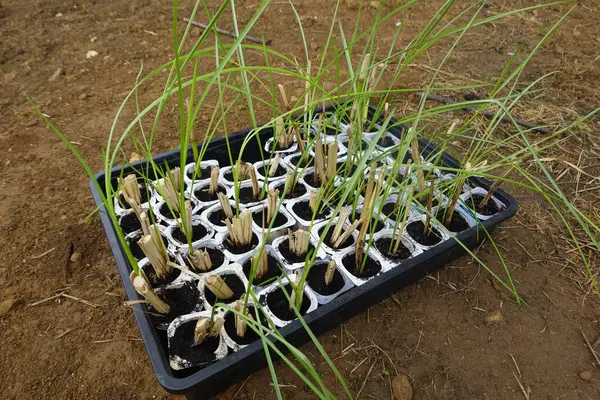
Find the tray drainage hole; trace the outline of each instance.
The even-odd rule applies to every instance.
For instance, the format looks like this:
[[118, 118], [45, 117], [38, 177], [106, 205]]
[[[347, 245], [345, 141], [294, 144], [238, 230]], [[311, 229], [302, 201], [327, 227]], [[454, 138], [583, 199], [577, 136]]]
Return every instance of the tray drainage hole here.
[[396, 244], [396, 237], [393, 241], [391, 238], [380, 238], [375, 241], [375, 246], [380, 253], [386, 258], [394, 262], [399, 262], [408, 258], [412, 255], [410, 251], [401, 241], [396, 252], [394, 252], [394, 248]]
[[[289, 308], [289, 301], [280, 287], [266, 295], [266, 302], [271, 312], [278, 318], [283, 321], [290, 321], [296, 319], [296, 315], [294, 310]], [[299, 311], [301, 315], [304, 315], [310, 306], [310, 300], [307, 295], [303, 292], [303, 299], [301, 307]], [[289, 296], [291, 292], [289, 285], [284, 285], [284, 288]]]
[[315, 264], [310, 270], [307, 277], [307, 282], [310, 288], [319, 294], [325, 296], [336, 294], [343, 288], [345, 283], [342, 275], [336, 267], [334, 274], [333, 279], [329, 285], [325, 285], [325, 273], [327, 269], [327, 263]]
[[420, 244], [424, 246], [432, 246], [437, 244], [441, 242], [441, 238], [442, 236], [439, 230], [435, 226], [430, 226], [430, 230], [428, 232], [424, 232], [425, 227], [424, 222], [419, 220], [411, 223], [407, 225], [407, 231], [412, 238]]
[[370, 254], [365, 254], [363, 261], [366, 257], [366, 260], [362, 272], [360, 272], [355, 259], [355, 254], [356, 253], [352, 252], [345, 255], [342, 259], [342, 263], [346, 270], [356, 277], [358, 278], [365, 279], [372, 277], [378, 274], [381, 270], [381, 264], [376, 260], [369, 255]]

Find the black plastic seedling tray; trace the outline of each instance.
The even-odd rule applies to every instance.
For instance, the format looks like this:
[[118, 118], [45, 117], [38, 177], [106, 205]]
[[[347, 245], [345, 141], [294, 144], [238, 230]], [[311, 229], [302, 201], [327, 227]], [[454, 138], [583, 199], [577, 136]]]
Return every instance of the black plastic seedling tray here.
[[[323, 333], [377, 303], [402, 288], [420, 279], [466, 253], [465, 247], [473, 249], [487, 237], [485, 230], [489, 232], [516, 213], [518, 206], [516, 200], [499, 188], [493, 196], [505, 205], [502, 211], [430, 249], [414, 257], [404, 261], [398, 266], [371, 279], [363, 285], [355, 287], [325, 305], [321, 305], [314, 311], [304, 316], [305, 321], [316, 335]], [[147, 312], [134, 312], [135, 316], [154, 371], [161, 386], [170, 393], [184, 394], [190, 399], [204, 399], [214, 395], [266, 365], [263, 344], [257, 341], [217, 362], [200, 369], [194, 368], [177, 371], [170, 368], [166, 337], [155, 329]], [[105, 209], [101, 206], [99, 213], [129, 299], [136, 300], [140, 299], [129, 280], [131, 268], [120, 244], [114, 227]], [[261, 150], [267, 139], [273, 136], [272, 129], [265, 129], [259, 134], [260, 142], [254, 138], [248, 143], [242, 157], [244, 161], [253, 162], [261, 160]], [[299, 320], [297, 320], [279, 330], [286, 340], [296, 346], [311, 341]], [[209, 145], [207, 154], [222, 165], [229, 165], [230, 161], [224, 136], [213, 140]], [[160, 165], [169, 164], [172, 168], [179, 165], [180, 149], [154, 156], [154, 161]], [[122, 174], [136, 173], [134, 170], [145, 169], [146, 161], [142, 160], [132, 164], [114, 168], [112, 174], [116, 188], [116, 178]], [[237, 155], [241, 145], [250, 130], [228, 134], [229, 144], [232, 154]], [[420, 139], [420, 148], [425, 159], [436, 147], [425, 139]], [[460, 163], [445, 153], [440, 162], [449, 168], [457, 168]], [[484, 179], [472, 178], [469, 184], [487, 189], [490, 183]], [[89, 182], [96, 205], [102, 205], [101, 197], [92, 181]], [[399, 136], [407, 127], [399, 126], [388, 130]], [[100, 187], [104, 187], [105, 173], [95, 175]], [[188, 159], [193, 160], [191, 148], [188, 148]]]

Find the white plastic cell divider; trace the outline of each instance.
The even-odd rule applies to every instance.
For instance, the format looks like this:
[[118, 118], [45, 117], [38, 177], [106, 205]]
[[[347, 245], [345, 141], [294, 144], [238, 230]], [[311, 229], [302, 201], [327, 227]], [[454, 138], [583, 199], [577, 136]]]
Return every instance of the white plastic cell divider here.
[[[259, 196], [264, 195], [264, 199], [248, 201], [243, 201], [240, 199], [239, 203], [245, 207], [245, 208], [249, 208], [261, 204], [265, 204], [267, 197], [267, 192], [265, 187], [264, 189], [264, 181], [258, 181], [259, 191]], [[240, 190], [245, 189], [247, 190], [252, 188], [252, 182], [249, 180], [245, 180], [239, 184]], [[232, 195], [232, 199], [235, 201], [237, 197], [236, 192], [235, 185], [231, 189]]]
[[[293, 199], [285, 203], [285, 206], [290, 213], [296, 220], [298, 222], [297, 226], [306, 229], [311, 225], [311, 221], [298, 216], [294, 210], [294, 206], [298, 203], [306, 202], [308, 207], [309, 198], [307, 197], [301, 198]], [[313, 221], [313, 225], [318, 223], [331, 217], [332, 211], [328, 206], [324, 206], [324, 218], [318, 218]]]
[[269, 154], [273, 152], [274, 153], [281, 153], [282, 157], [287, 154], [295, 152], [298, 148], [297, 141], [296, 143], [295, 137], [292, 144], [288, 149], [284, 149], [280, 150], [273, 148], [273, 144], [274, 138], [269, 138], [265, 144], [264, 147], [265, 151]]
[[[177, 329], [184, 324], [188, 323], [192, 323], [202, 318], [206, 318], [210, 320], [211, 316], [215, 317], [215, 318], [223, 316], [223, 311], [220, 309], [213, 315], [211, 311], [203, 311], [196, 313], [186, 314], [178, 317], [172, 321], [167, 330], [167, 334], [169, 351], [169, 365], [175, 370], [180, 370], [191, 367], [198, 366], [189, 361], [182, 358], [176, 354], [172, 354], [172, 342]], [[228, 354], [227, 346], [223, 336], [223, 328], [219, 334], [219, 343], [216, 350], [214, 351], [215, 359], [214, 361], [222, 359]], [[194, 347], [191, 343], [190, 348]]]
[[[198, 183], [193, 187], [193, 191], [191, 193], [191, 198], [195, 200], [202, 205], [202, 208], [206, 208], [218, 203], [218, 199], [216, 195], [214, 200], [201, 200], [199, 196], [200, 196], [201, 191], [207, 193], [210, 186], [210, 181], [206, 182]], [[231, 187], [220, 181], [218, 184], [219, 189], [218, 192], [224, 193], [227, 198], [232, 198], [232, 192]]]
[[432, 248], [449, 239], [450, 237], [448, 234], [446, 229], [438, 222], [433, 218], [431, 218], [430, 223], [431, 229], [437, 230], [437, 235], [440, 239], [440, 241], [434, 244], [430, 245], [423, 244], [418, 241], [410, 235], [410, 224], [420, 221], [424, 223], [426, 219], [426, 215], [422, 214], [421, 215], [415, 216], [407, 220], [405, 229], [411, 239], [415, 244], [418, 247], [423, 251], [425, 251]]
[[[176, 223], [176, 218], [172, 214], [171, 210], [165, 201], [161, 199], [154, 204], [152, 210], [158, 222], [166, 225], [170, 225]], [[192, 213], [193, 215], [199, 213], [203, 206], [195, 200], [191, 198]], [[171, 214], [172, 215], [168, 215], [167, 212]]]
[[[285, 183], [286, 185], [285, 178], [281, 180], [272, 181], [268, 184], [270, 189], [278, 189], [280, 198], [283, 197], [285, 189]], [[303, 188], [304, 194], [297, 197], [293, 197], [291, 198], [287, 196], [285, 197], [284, 201], [288, 201], [293, 199], [302, 198], [307, 198], [308, 196], [309, 189], [305, 183], [299, 179], [296, 184], [296, 187], [301, 186], [299, 187]]]
[[[200, 276], [217, 270], [230, 264], [214, 238], [205, 241], [203, 241], [192, 246], [194, 250], [203, 250], [212, 249], [221, 252], [223, 256], [223, 260], [217, 265], [213, 265], [213, 269], [209, 272], [191, 271], [195, 274]], [[189, 253], [189, 248], [185, 248], [180, 250], [180, 255], [183, 261], [185, 258]], [[182, 265], [187, 265], [184, 260]]]
[[[185, 166], [184, 171], [184, 180], [190, 187], [193, 182], [194, 187], [198, 184], [210, 181], [210, 174], [201, 176], [197, 175], [193, 180], [193, 175], [196, 167], [196, 163], [190, 163]], [[207, 168], [214, 166], [219, 166], [219, 162], [215, 160], [204, 160], [200, 162], [200, 166], [201, 170]]]
[[[385, 229], [373, 235], [372, 250], [379, 255], [383, 262], [387, 264], [388, 269], [394, 268], [405, 260], [395, 261], [390, 259], [385, 256], [383, 252], [379, 250], [376, 244], [378, 240], [388, 238], [394, 243], [397, 239], [399, 233], [393, 229]], [[406, 232], [403, 232], [400, 238], [401, 244], [405, 246], [411, 254], [407, 259], [417, 256], [423, 252], [422, 247], [417, 244]]]
[[[289, 275], [292, 271], [285, 269], [283, 260], [280, 256], [271, 245], [265, 245], [263, 250], [266, 254], [274, 259], [279, 265], [284, 270], [279, 273], [280, 278], [284, 273]], [[242, 258], [237, 261], [242, 267], [242, 271], [245, 275], [247, 274], [243, 271], [245, 263], [250, 262], [251, 264], [251, 258], [257, 254], [260, 250], [260, 248], [255, 248], [251, 253], [246, 255]], [[269, 286], [269, 283], [265, 284], [258, 284], [258, 285], [253, 282], [252, 289], [256, 295]], [[249, 282], [249, 278], [247, 277], [247, 278]]]

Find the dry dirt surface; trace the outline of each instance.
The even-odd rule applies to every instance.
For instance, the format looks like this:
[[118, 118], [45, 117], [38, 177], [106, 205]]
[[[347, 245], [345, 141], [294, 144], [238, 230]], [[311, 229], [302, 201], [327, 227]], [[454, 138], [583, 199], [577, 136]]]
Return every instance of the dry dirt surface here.
[[[152, 0], [125, 0], [81, 2], [37, 0], [0, 1], [0, 181], [0, 303], [0, 397], [7, 399], [83, 398], [87, 399], [176, 398], [164, 392], [156, 381], [130, 309], [123, 305], [125, 297], [109, 247], [98, 217], [81, 222], [94, 209], [86, 178], [77, 161], [35, 114], [27, 99], [32, 97], [89, 161], [93, 170], [101, 170], [101, 154], [113, 116], [133, 83], [142, 61], [147, 72], [171, 59], [171, 2]], [[493, 234], [527, 305], [517, 306], [472, 259], [465, 257], [355, 317], [319, 338], [346, 378], [353, 394], [365, 399], [390, 399], [392, 378], [405, 374], [417, 399], [600, 399], [600, 369], [582, 336], [583, 331], [592, 344], [600, 337], [600, 306], [563, 226], [550, 208], [534, 196], [518, 189], [515, 194], [522, 206], [517, 216]], [[563, 125], [599, 106], [600, 6], [595, 0], [582, 0], [553, 38], [542, 47], [522, 77], [527, 82], [551, 71], [559, 71], [541, 85], [546, 91], [528, 99], [517, 111], [536, 122]], [[569, 8], [558, 6], [523, 14], [473, 30], [458, 47], [439, 76], [443, 83], [471, 83], [499, 76], [512, 51], [522, 42], [529, 51], [539, 36]], [[588, 211], [593, 211], [598, 192], [598, 120], [590, 120], [549, 157], [548, 166], [571, 198]], [[272, 48], [297, 56], [303, 55], [299, 32], [285, 2], [274, 2], [252, 31], [272, 38]], [[296, 1], [310, 39], [310, 53], [316, 56], [327, 30], [333, 2]], [[243, 382], [233, 384], [220, 398], [254, 399], [274, 397], [268, 370], [260, 370]], [[403, 85], [419, 88], [444, 54], [444, 47], [432, 48], [402, 79]], [[404, 13], [405, 31], [400, 37], [406, 42], [427, 20], [442, 1], [425, 1]], [[307, 387], [280, 362], [277, 369], [285, 399], [312, 398]], [[174, 114], [167, 113], [159, 131], [159, 150], [177, 146]], [[344, 395], [313, 346], [304, 346], [304, 350], [323, 373], [323, 379], [340, 399]], [[488, 16], [537, 2], [522, 0], [491, 1], [482, 12]], [[491, 245], [483, 245], [476, 254], [498, 272], [502, 267]], [[351, 28], [357, 12], [353, 2], [344, 2], [339, 16], [343, 24]], [[232, 112], [231, 130], [249, 125], [246, 110], [239, 106]], [[240, 9], [241, 22], [246, 22], [260, 1], [247, 1]], [[394, 99], [398, 109], [414, 110], [415, 101], [407, 96]], [[159, 81], [141, 94], [149, 99], [161, 93]], [[365, 27], [376, 11], [369, 6], [363, 16]], [[379, 40], [389, 44], [392, 31], [383, 31]], [[472, 2], [458, 1], [456, 14]], [[269, 113], [259, 112], [257, 120], [270, 118]], [[85, 58], [92, 49], [98, 56]], [[599, 271], [593, 257], [592, 271]]]

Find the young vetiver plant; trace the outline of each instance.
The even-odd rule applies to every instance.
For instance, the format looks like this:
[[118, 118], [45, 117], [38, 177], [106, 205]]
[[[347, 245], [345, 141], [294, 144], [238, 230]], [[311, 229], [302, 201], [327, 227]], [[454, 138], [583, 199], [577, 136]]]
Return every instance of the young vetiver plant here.
[[[334, 17], [318, 60], [309, 59], [305, 32], [292, 1], [288, 2], [299, 24], [306, 60], [297, 61], [301, 55], [288, 56], [268, 46], [243, 43], [270, 1], [263, 0], [240, 28], [235, 1], [226, 0], [213, 12], [203, 1], [196, 2], [189, 19], [202, 16], [210, 22], [196, 40], [190, 40], [191, 23], [181, 28], [177, 1], [173, 12], [173, 59], [145, 76], [141, 74], [117, 113], [104, 150], [104, 174], [97, 179], [71, 142], [43, 115], [44, 120], [75, 154], [90, 177], [107, 231], [120, 242], [125, 283], [147, 301], [136, 316], [141, 328], [168, 339], [162, 354], [168, 354], [172, 368], [188, 370], [177, 377], [166, 366], [160, 373], [175, 380], [216, 362], [228, 363], [228, 353], [257, 351], [243, 347], [260, 340], [277, 396], [281, 398], [272, 357], [280, 357], [320, 399], [334, 398], [310, 360], [278, 331], [289, 323], [291, 332], [302, 328], [314, 343], [347, 394], [351, 396], [340, 373], [312, 333], [308, 324], [326, 324], [326, 314], [337, 310], [332, 298], [350, 292], [337, 303], [348, 302], [355, 287], [386, 274], [399, 280], [398, 267], [405, 259], [437, 250], [440, 243], [449, 241], [482, 264], [500, 286], [521, 302], [517, 287], [496, 245], [491, 241], [503, 267], [503, 277], [488, 266], [456, 235], [465, 231], [472, 237], [492, 239], [487, 230], [514, 213], [514, 201], [498, 187], [503, 181], [541, 194], [558, 213], [576, 243], [575, 222], [598, 249], [598, 225], [567, 199], [540, 160], [542, 153], [557, 143], [570, 126], [534, 140], [512, 120], [516, 133], [494, 142], [491, 135], [520, 99], [534, 91], [541, 78], [523, 87], [517, 85], [523, 68], [565, 18], [561, 18], [520, 63], [512, 57], [499, 79], [477, 87], [488, 92], [488, 98], [426, 108], [425, 99], [428, 91], [465, 89], [438, 85], [435, 77], [466, 31], [503, 17], [544, 7], [539, 5], [482, 18], [480, 14], [484, 2], [477, 2], [450, 18], [452, 0], [447, 1], [420, 33], [410, 40], [399, 40], [403, 24], [397, 25], [392, 42], [383, 48], [377, 33], [385, 23], [399, 17], [415, 0], [385, 12], [380, 7], [373, 23], [363, 31], [357, 21], [351, 37]], [[441, 39], [454, 39], [427, 87], [413, 88], [398, 84], [402, 73]], [[467, 107], [480, 107], [472, 119], [423, 138], [419, 129], [425, 122]], [[177, 122], [180, 152], [162, 159], [157, 155], [153, 143], [162, 132], [158, 122], [167, 117]], [[173, 315], [179, 308], [165, 292], [194, 287], [202, 309]], [[167, 71], [163, 94], [143, 105], [137, 91]], [[241, 135], [230, 135], [231, 109], [247, 109], [250, 129]], [[398, 93], [425, 92], [416, 112], [397, 112]], [[128, 142], [146, 159], [124, 165], [117, 174], [112, 169], [128, 150]], [[226, 15], [231, 16], [234, 28], [232, 42], [224, 42], [215, 27]], [[501, 110], [482, 128], [472, 129], [471, 121], [491, 106]], [[456, 162], [447, 155], [455, 138], [469, 144]], [[294, 79], [303, 90], [296, 100], [287, 94], [282, 82]], [[116, 130], [126, 108], [134, 105], [136, 114], [121, 133]], [[541, 178], [518, 165], [528, 158], [543, 172]], [[245, 56], [248, 51], [264, 56], [264, 63], [249, 63]], [[259, 108], [273, 117], [262, 125], [255, 119]], [[596, 280], [589, 267], [589, 256], [580, 252], [597, 294]], [[195, 123], [201, 113], [210, 117], [200, 133]], [[146, 313], [163, 315], [162, 324], [154, 324]], [[324, 318], [310, 313], [318, 307], [324, 307]], [[325, 90], [325, 82], [336, 81], [334, 89]], [[182, 358], [182, 348], [195, 357]], [[154, 365], [168, 365], [162, 357]], [[173, 316], [165, 328], [164, 316]]]

